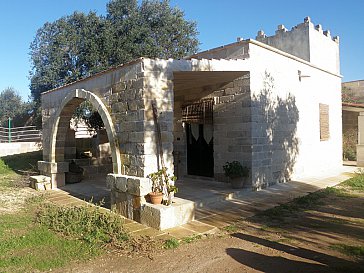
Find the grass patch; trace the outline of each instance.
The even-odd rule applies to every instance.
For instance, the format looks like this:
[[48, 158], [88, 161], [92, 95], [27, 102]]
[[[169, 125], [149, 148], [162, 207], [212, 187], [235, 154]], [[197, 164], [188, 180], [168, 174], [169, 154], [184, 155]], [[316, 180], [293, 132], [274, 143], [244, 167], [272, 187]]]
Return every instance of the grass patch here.
[[225, 231], [230, 232], [236, 232], [238, 230], [238, 226], [234, 224], [226, 226], [224, 228]]
[[123, 229], [124, 220], [118, 215], [111, 212], [101, 211], [99, 206], [60, 207], [53, 204], [44, 204], [37, 214], [37, 222], [46, 227], [52, 230], [74, 238], [77, 238], [89, 243], [96, 244], [112, 244], [117, 245], [129, 239], [127, 232]]
[[174, 238], [170, 239], [169, 239], [164, 242], [163, 247], [163, 248], [168, 249], [174, 249], [180, 246], [180, 241]]
[[324, 189], [326, 190], [322, 190], [308, 194], [308, 195], [300, 197], [294, 199], [288, 203], [280, 205], [270, 209], [260, 212], [255, 216], [259, 217], [263, 217], [270, 220], [277, 220], [282, 221], [286, 217], [291, 217], [295, 216], [298, 212], [309, 209], [322, 203], [321, 199], [326, 197], [331, 194], [330, 190]]
[[347, 180], [340, 184], [341, 185], [349, 187], [353, 190], [364, 191], [364, 174], [359, 174]]
[[37, 204], [33, 204], [30, 200], [28, 209], [15, 214], [8, 214], [0, 215], [0, 272], [23, 272], [48, 271], [53, 268], [61, 267], [74, 260], [85, 260], [95, 256], [101, 254], [102, 250], [87, 242], [75, 239], [66, 238], [51, 231], [44, 226], [34, 222], [35, 208]]
[[0, 158], [0, 173], [1, 175], [5, 175], [14, 174], [13, 170], [6, 164], [2, 158]]
[[[260, 212], [255, 216], [262, 217], [268, 220], [278, 221], [282, 221], [286, 218], [291, 217], [297, 217], [299, 212], [308, 210], [316, 207], [319, 205], [323, 204], [323, 199], [328, 197], [333, 196], [344, 198], [351, 198], [356, 196], [348, 192], [344, 188], [330, 187], [326, 188], [309, 194], [308, 195], [296, 198], [286, 204], [282, 204], [273, 208]], [[355, 178], [350, 178], [339, 185], [357, 185], [363, 183], [361, 182], [351, 182], [351, 180]], [[364, 174], [360, 181], [362, 180], [364, 184]]]
[[364, 246], [357, 246], [341, 244], [334, 244], [336, 245], [332, 245], [331, 248], [349, 256], [352, 256], [360, 258], [364, 258]]
[[200, 240], [202, 237], [202, 235], [191, 235], [193, 236], [189, 236], [182, 239], [183, 242], [186, 243], [191, 243], [195, 241]]
[[262, 225], [261, 227], [260, 225], [260, 230], [268, 232], [280, 233], [284, 233], [288, 232], [286, 230], [275, 226], [267, 225]]
[[[14, 155], [6, 156], [1, 158], [3, 162], [9, 169], [22, 174], [25, 172], [37, 172], [37, 162], [41, 160], [42, 160], [42, 151], [37, 151], [33, 152], [25, 153]], [[2, 173], [1, 170], [1, 162], [0, 165], [0, 173]]]

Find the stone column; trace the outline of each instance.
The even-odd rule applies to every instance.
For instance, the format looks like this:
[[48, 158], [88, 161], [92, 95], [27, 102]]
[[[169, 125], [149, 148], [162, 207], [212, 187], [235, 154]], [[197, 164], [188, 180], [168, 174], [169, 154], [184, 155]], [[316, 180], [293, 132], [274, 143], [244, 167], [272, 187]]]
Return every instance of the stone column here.
[[360, 112], [360, 113], [358, 117], [358, 142], [356, 152], [357, 150], [357, 166], [360, 167], [364, 167], [364, 112]]
[[151, 183], [149, 178], [130, 176], [118, 174], [107, 174], [107, 186], [111, 191], [111, 209], [130, 219], [132, 219], [136, 221], [140, 221], [140, 213], [142, 205], [146, 203], [145, 196], [151, 192]]
[[65, 173], [69, 171], [69, 163], [67, 162], [56, 162], [38, 161], [38, 169], [42, 175], [43, 175], [47, 176], [51, 178], [51, 184], [52, 189], [55, 189], [61, 187], [65, 185]]

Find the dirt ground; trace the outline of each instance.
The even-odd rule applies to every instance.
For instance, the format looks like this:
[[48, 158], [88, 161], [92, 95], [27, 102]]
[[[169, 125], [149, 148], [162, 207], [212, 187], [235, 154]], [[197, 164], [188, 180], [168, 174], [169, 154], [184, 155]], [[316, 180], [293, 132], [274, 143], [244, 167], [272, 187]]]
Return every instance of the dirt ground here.
[[364, 272], [364, 261], [362, 257], [344, 254], [338, 250], [338, 246], [364, 246], [364, 193], [355, 193], [355, 197], [331, 195], [323, 199], [321, 204], [314, 209], [306, 211], [296, 212], [277, 221], [271, 223], [265, 219], [257, 217], [241, 221], [218, 234], [200, 239], [191, 243], [183, 243], [176, 249], [159, 251], [150, 258], [141, 256], [127, 257], [114, 252], [84, 263], [74, 264], [54, 272], [195, 272], [297, 272]]

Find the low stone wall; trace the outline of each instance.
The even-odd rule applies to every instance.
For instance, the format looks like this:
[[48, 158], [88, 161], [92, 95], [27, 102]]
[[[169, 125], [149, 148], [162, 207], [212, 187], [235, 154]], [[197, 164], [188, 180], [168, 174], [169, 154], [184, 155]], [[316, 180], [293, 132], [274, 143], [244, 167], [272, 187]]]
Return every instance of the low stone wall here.
[[130, 219], [132, 219], [136, 221], [140, 221], [140, 214], [141, 206], [146, 203], [145, 196], [151, 192], [151, 183], [149, 179], [141, 177], [130, 176], [118, 174], [108, 174], [106, 180], [107, 186], [111, 191], [111, 209]]
[[14, 143], [0, 143], [0, 157], [17, 154], [19, 154], [37, 151], [41, 149], [41, 144], [40, 146], [38, 142], [20, 142]]
[[161, 204], [157, 205], [146, 203], [141, 207], [140, 218], [140, 222], [145, 225], [152, 227], [159, 230], [163, 230], [174, 227], [182, 225], [194, 220], [195, 216], [195, 204], [193, 201], [187, 200], [180, 198], [175, 197], [171, 205], [167, 206]]
[[130, 219], [137, 221], [145, 225], [161, 230], [178, 226], [194, 220], [195, 206], [195, 202], [179, 198], [174, 198], [171, 205], [167, 206], [162, 204], [158, 205], [154, 205], [147, 202], [145, 198], [151, 191], [152, 187], [150, 179], [141, 177], [137, 177], [118, 174], [108, 174], [107, 179], [107, 186], [111, 191], [111, 209]]

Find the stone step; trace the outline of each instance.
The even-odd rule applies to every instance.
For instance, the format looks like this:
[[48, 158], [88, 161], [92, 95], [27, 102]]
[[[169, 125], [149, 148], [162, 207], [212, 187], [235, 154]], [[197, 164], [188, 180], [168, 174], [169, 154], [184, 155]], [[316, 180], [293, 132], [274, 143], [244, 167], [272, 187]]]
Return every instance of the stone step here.
[[81, 167], [88, 166], [96, 166], [107, 165], [112, 164], [112, 158], [110, 157], [100, 158], [96, 158], [92, 157], [94, 158], [88, 158], [74, 159], [70, 159], [66, 160], [69, 161], [74, 160], [77, 165]]
[[112, 164], [108, 164], [106, 165], [95, 166], [91, 165], [87, 166], [82, 166], [84, 173], [83, 173], [85, 178], [92, 178], [94, 175], [99, 174], [105, 174], [105, 178], [107, 173], [112, 173]]
[[31, 176], [29, 177], [30, 185], [33, 188], [38, 191], [47, 190], [51, 190], [51, 178], [47, 176], [43, 175], [34, 175], [36, 176]]

